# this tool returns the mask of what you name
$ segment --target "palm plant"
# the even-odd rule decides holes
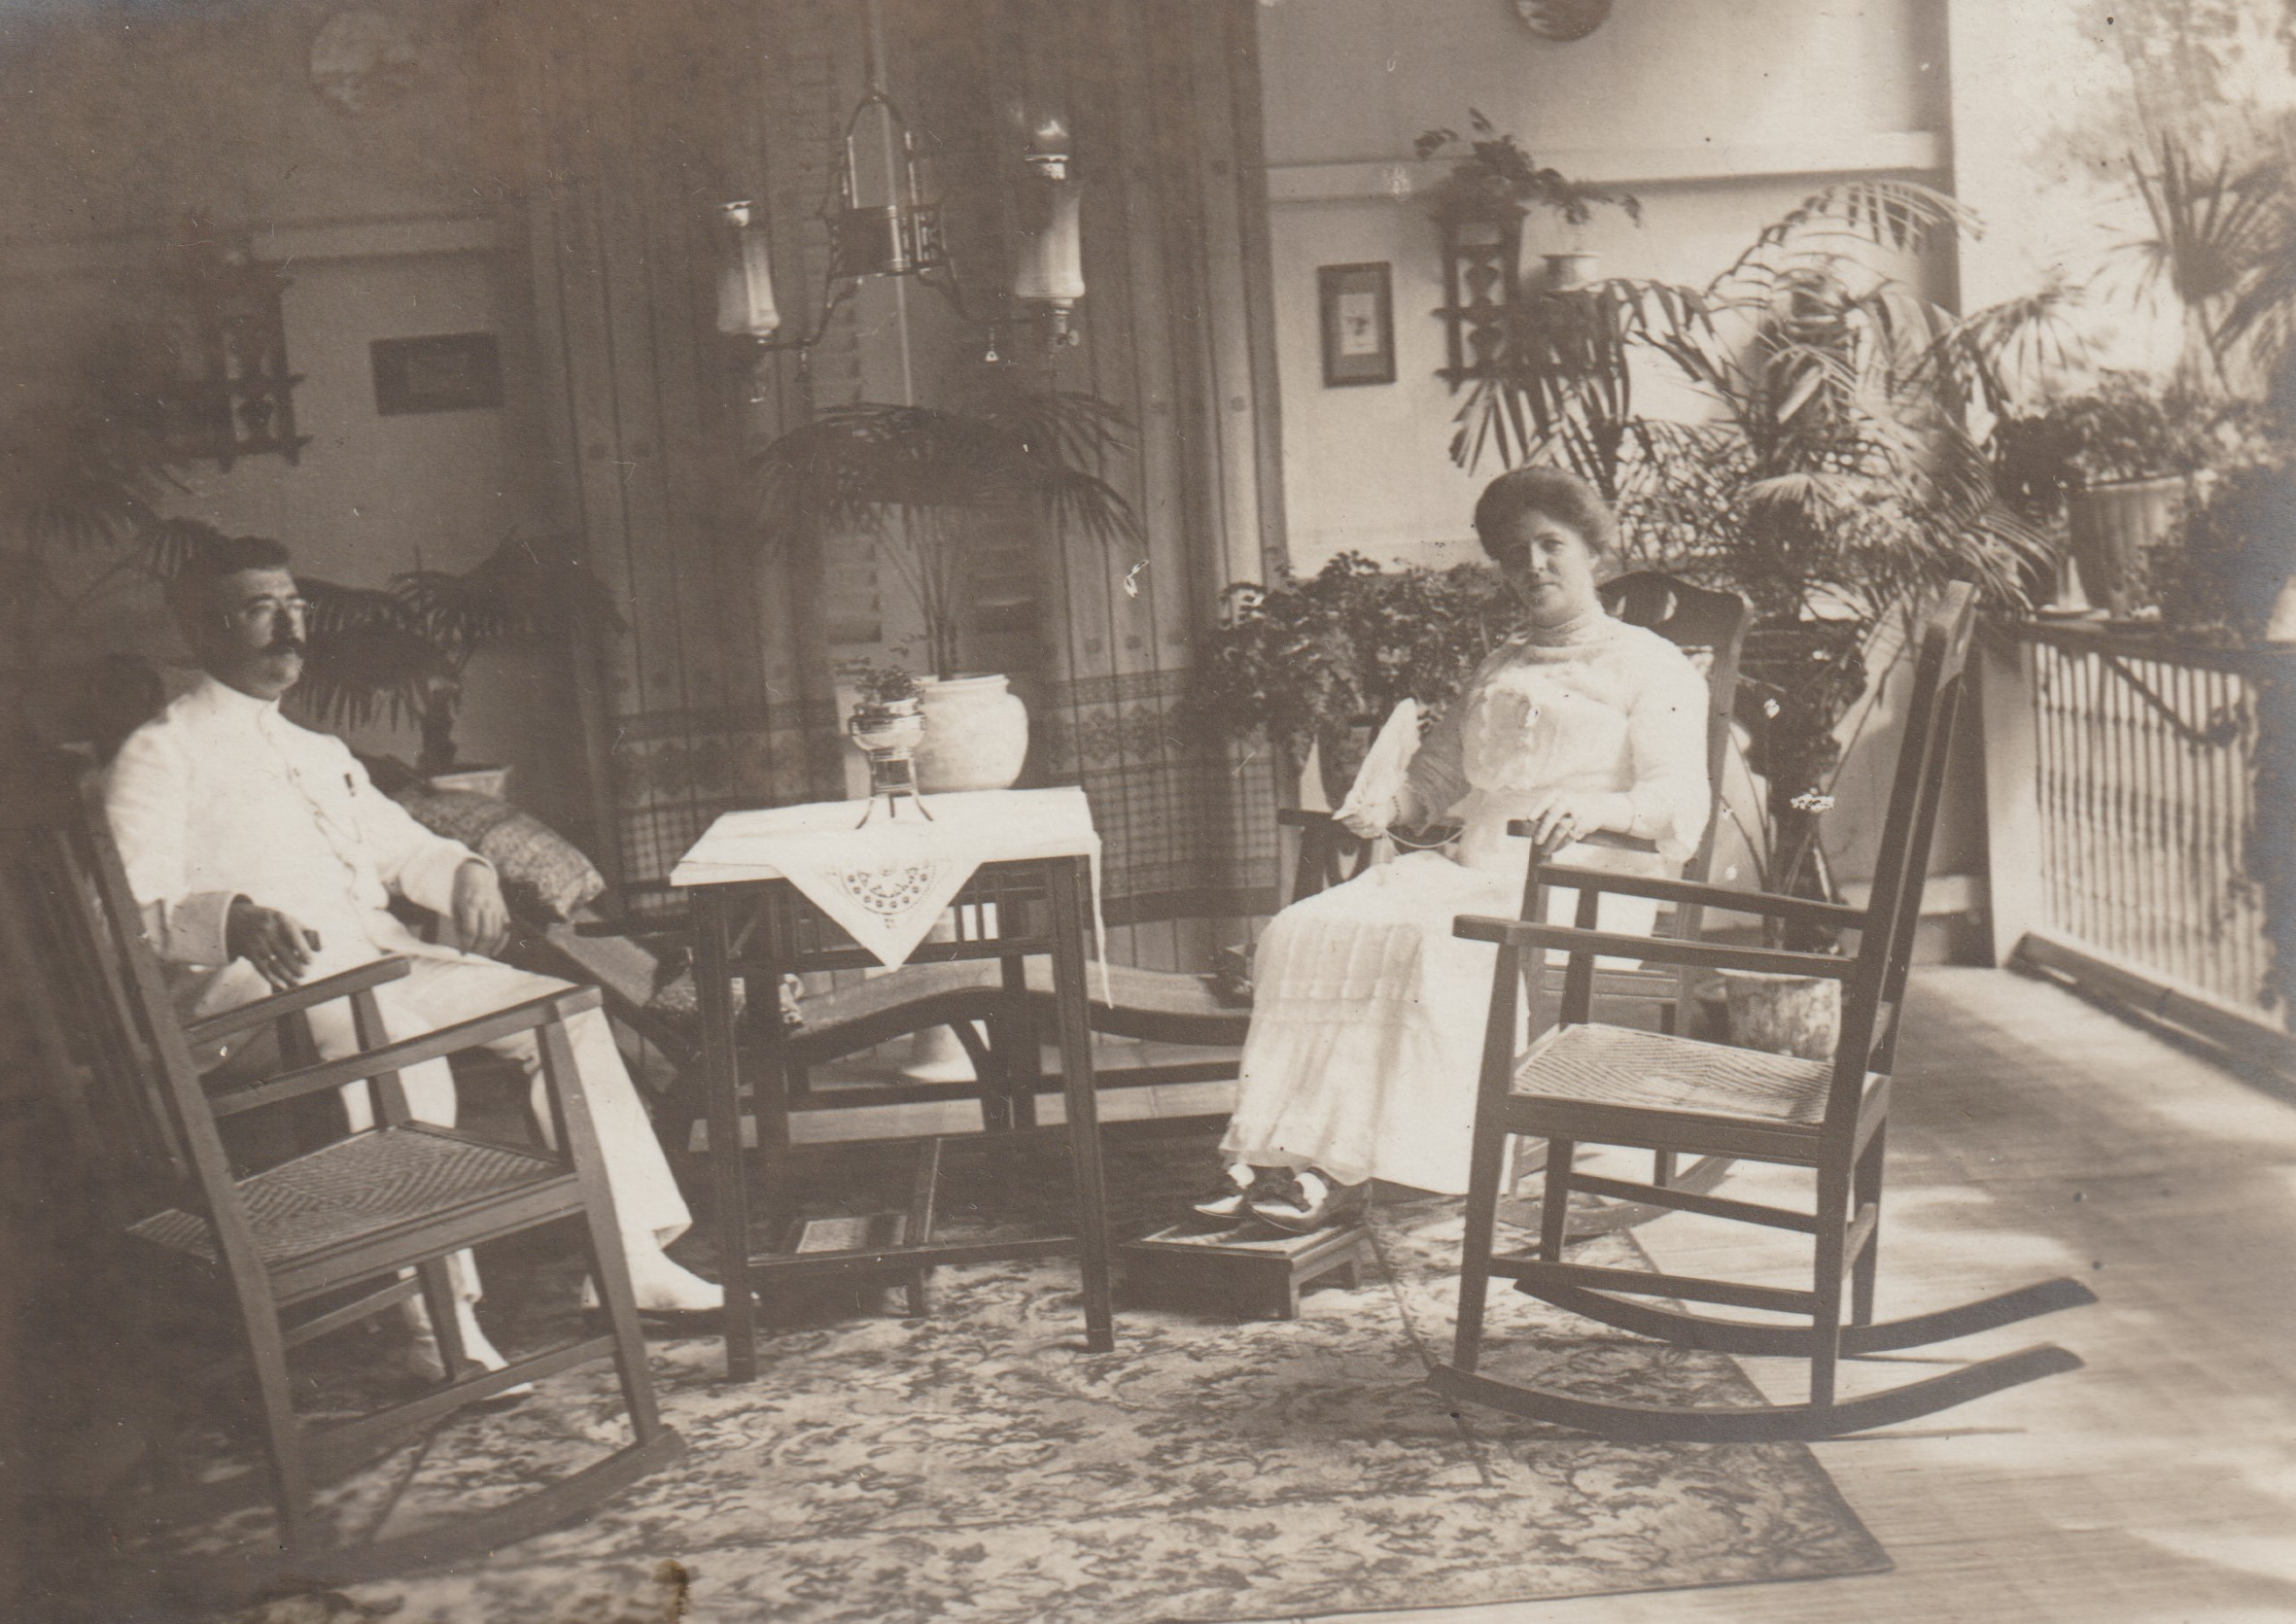
[[[1021,521],[1075,531],[1109,545],[1139,543],[1142,528],[1128,500],[1094,470],[1125,447],[1131,425],[1116,409],[1092,395],[996,388],[971,412],[869,401],[829,408],[815,422],[782,436],[760,452],[755,465],[761,528],[769,545],[822,544],[837,536],[863,536],[880,544],[915,600],[925,624],[927,662],[942,678],[959,674],[966,583],[987,523]]]
[[[150,367],[123,334],[101,334],[71,364],[59,363],[57,372],[70,380],[59,392],[33,397],[0,423],[0,642],[8,668],[22,674],[47,667],[56,646],[82,635],[120,592],[166,573],[184,539],[162,524],[157,505],[176,483],[165,439],[142,383]]]
[[[2167,288],[2184,316],[2186,342],[2180,380],[2188,391],[2242,395],[2260,394],[2288,358],[2296,324],[2296,188],[2284,138],[2240,157],[2224,151],[2203,156],[2188,140],[2167,129],[2155,131],[2148,155],[2131,159],[2131,171],[2152,223],[2153,234],[2126,246],[2140,263],[2139,289]]]
[[[516,639],[619,631],[623,625],[611,593],[560,543],[512,536],[472,569],[459,572],[417,570],[395,576],[387,588],[358,588],[303,577],[298,583],[311,605],[309,660],[293,697],[297,708],[332,726],[414,723],[422,736],[416,770],[425,777],[450,772],[458,761],[453,732],[463,701],[465,673],[479,648]]]

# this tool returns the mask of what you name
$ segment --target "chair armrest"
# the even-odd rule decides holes
[[[408,1039],[292,1070],[272,1080],[216,1098],[213,1108],[219,1117],[233,1115],[309,1093],[369,1080],[384,1073],[398,1072],[520,1032],[562,1021],[600,1005],[601,995],[596,987],[578,985]]]
[[[1849,929],[1862,928],[1866,921],[1865,911],[1851,905],[1665,878],[1626,875],[1574,865],[1545,864],[1539,878],[1551,884],[1754,914]]]
[[[1461,826],[1455,823],[1439,822],[1417,826],[1398,825],[1387,832],[1401,844],[1425,848],[1444,844],[1458,836]],[[1350,840],[1361,839],[1337,824],[1336,814],[1330,812],[1292,808],[1277,809],[1277,819],[1280,825],[1313,831],[1337,828]]]
[[[608,936],[681,933],[689,927],[689,914],[683,909],[643,916],[636,916],[629,905],[635,898],[682,896],[685,888],[670,884],[667,881],[631,881],[618,885],[615,911],[617,917],[591,916],[571,921],[577,935]]]
[[[195,1046],[218,1041],[290,1015],[407,976],[411,967],[404,957],[389,957],[258,1000],[209,1018],[186,1023],[185,1036]]]
[[[1655,855],[1658,849],[1656,842],[1649,838],[1608,830],[1600,829],[1581,837],[1581,844]],[[1507,832],[1513,837],[1528,839],[1535,836],[1535,820],[1518,818],[1508,821]]]
[[[1492,916],[1461,915],[1454,919],[1455,936],[1495,943],[1511,949],[1562,948],[1576,955],[1590,954],[1621,955],[1651,961],[1722,969],[1739,969],[1846,980],[1858,961],[1835,955],[1639,936],[1629,933],[1597,931]]]

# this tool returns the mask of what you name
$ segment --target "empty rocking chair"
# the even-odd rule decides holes
[[[2041,1344],[1873,1394],[1836,1397],[1838,1361],[1956,1338],[2096,1299],[2082,1283],[2063,1277],[1942,1311],[1881,1324],[1873,1320],[1886,1129],[1899,1015],[1945,762],[1974,622],[1974,589],[1957,584],[1922,629],[1904,735],[1868,908],[1542,864],[1536,879],[1579,889],[1577,927],[1463,916],[1457,933],[1500,945],[1475,1130],[1454,1358],[1429,1378],[1442,1394],[1606,1436],[1629,1440],[1756,1441],[1822,1438],[1902,1422],[2082,1364],[2065,1349]],[[1687,1347],[1808,1361],[1809,1401],[1716,1408],[1618,1402],[1520,1386],[1478,1374],[1490,1278],[1512,1279],[1519,1291],[1602,1324]],[[1830,1064],[1588,1022],[1594,955],[1618,953],[1687,966],[1779,972],[1835,979],[1844,986],[1837,1056]],[[1813,1284],[1796,1290],[1564,1261],[1565,1213],[1573,1190],[1807,1234],[1815,1240]],[[1603,890],[1814,922],[1859,933],[1851,957],[1639,938],[1590,929]],[[1633,1183],[1574,1170],[1572,1152],[1581,1142],[1808,1167],[1815,1173],[1815,1210],[1807,1213],[1664,1185]],[[1494,1255],[1494,1227],[1508,1136],[1548,1138],[1540,1242],[1534,1253]],[[1555,947],[1569,951],[1558,1023],[1514,1054],[1516,999],[1526,971]],[[1805,1325],[1715,1318],[1667,1305],[1677,1299],[1805,1316]]]

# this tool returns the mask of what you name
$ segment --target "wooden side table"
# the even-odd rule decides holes
[[[995,957],[1014,1012],[1003,1026],[1004,1063],[1034,1076],[1036,1041],[1026,1005],[1026,956],[1041,952],[1051,956],[1076,1221],[1072,1233],[940,1243],[909,1233],[900,1244],[803,1253],[750,1252],[751,1187],[741,1136],[741,1088],[749,1079],[768,1202],[786,1206],[790,1074],[777,999],[752,993],[737,1031],[731,979],[740,974],[749,989],[777,987],[784,973],[871,967],[880,961],[783,877],[750,878],[723,866],[708,872],[690,862],[678,871],[692,900],[715,1233],[720,1260],[743,1260],[747,1268],[722,1262],[727,1373],[734,1381],[756,1375],[755,1291],[762,1281],[809,1277],[873,1275],[957,1263],[1076,1253],[1080,1259],[1087,1343],[1096,1352],[1114,1347],[1109,1238],[1089,1030],[1086,937],[1092,918],[1092,852],[984,861],[955,895],[955,939],[923,942],[908,953],[905,964]],[[775,1212],[774,1234],[787,1233],[787,1214]]]

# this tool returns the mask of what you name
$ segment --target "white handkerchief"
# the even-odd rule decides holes
[[[1409,696],[1396,705],[1374,741],[1343,802],[1334,814],[1340,822],[1352,817],[1364,817],[1384,827],[1398,816],[1409,765],[1419,744],[1418,707]]]

